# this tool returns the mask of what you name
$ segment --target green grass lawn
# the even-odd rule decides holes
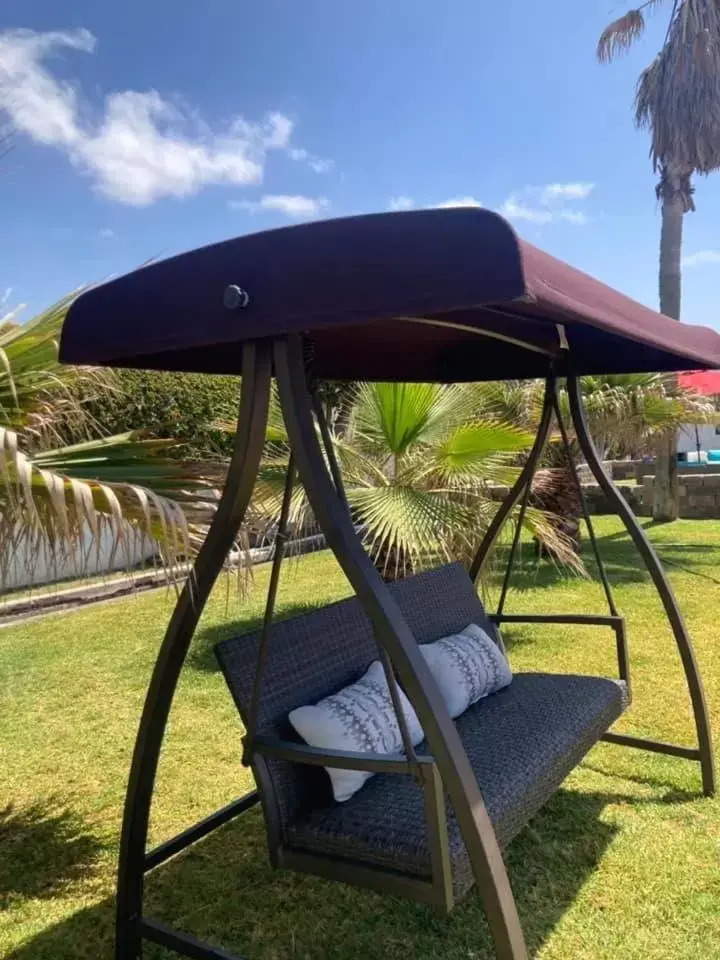
[[[114,878],[122,801],[134,735],[149,673],[172,605],[172,594],[163,590],[53,616],[0,631],[0,957],[22,960],[100,960],[112,954]],[[702,799],[697,764],[602,744],[595,749],[508,850],[509,872],[532,956],[548,960],[594,960],[622,956],[631,960],[720,958],[720,800]],[[258,807],[158,870],[148,878],[148,914],[261,960],[418,957],[424,960],[489,960],[493,955],[480,903],[474,890],[445,921],[422,907],[338,884],[269,870],[260,811]],[[239,762],[241,727],[211,654],[214,642],[258,622],[269,570],[260,568],[250,600],[241,604],[228,584],[220,585],[207,609],[179,689],[160,769],[151,840],[157,843],[247,790],[252,783]],[[619,604],[628,618],[635,702],[621,729],[683,743],[693,743],[693,723],[678,657],[658,601],[618,521],[600,517],[598,527]],[[720,742],[720,521],[680,521],[672,526],[647,526],[669,568],[694,640]],[[614,673],[614,636],[601,628],[521,628],[507,635],[514,668]],[[528,548],[507,612],[605,611],[598,583],[561,579],[548,565],[536,569]],[[348,595],[348,586],[330,554],[322,552],[287,566],[278,603],[284,615]],[[171,957],[159,948],[147,947],[145,958]]]

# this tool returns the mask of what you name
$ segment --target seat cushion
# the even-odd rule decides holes
[[[543,804],[587,752],[622,713],[627,704],[627,688],[623,682],[587,676],[518,673],[509,686],[474,704],[455,723],[483,794],[486,807],[501,846],[507,844]],[[431,870],[422,790],[410,776],[382,774],[374,777],[346,803],[317,807],[288,825],[284,842],[294,849],[343,857],[429,877]],[[448,832],[455,898],[461,897],[475,881],[464,844],[453,810],[448,803]],[[418,755],[431,752],[424,741],[418,748]]]
[[[508,685],[513,678],[509,663],[495,641],[488,636],[483,629],[475,624],[469,624],[460,633],[442,638],[432,643],[422,644],[419,647],[441,692],[451,718],[457,718],[481,698],[487,696]]]
[[[403,753],[403,740],[384,669],[380,661],[375,660],[359,680],[313,705],[300,706],[289,713],[290,723],[307,744],[324,749],[385,754]],[[345,802],[358,791],[373,774],[367,771],[326,768],[331,781],[334,799],[339,802]],[[416,745],[423,740],[424,734],[414,709],[402,689],[397,689],[412,743]]]

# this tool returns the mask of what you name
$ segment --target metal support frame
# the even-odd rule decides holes
[[[294,459],[291,451],[288,460],[283,495],[275,540],[274,550],[259,647],[258,660],[248,719],[243,755],[243,764],[249,766],[253,740],[256,731],[264,671],[268,657],[273,618],[282,562],[288,537],[290,511],[295,475]]]
[[[579,501],[591,544],[596,564],[603,588],[608,606],[611,615],[617,616],[618,614],[610,584],[596,538],[594,527],[579,476],[569,437],[560,406],[557,391],[553,392],[553,403],[556,420],[571,473],[573,484]]]
[[[224,490],[208,534],[174,610],[158,655],[146,697],[134,749],[124,809],[118,874],[115,960],[139,960],[142,956],[142,938],[147,937],[178,949],[175,939],[184,937],[142,917],[145,872],[248,807],[241,804],[233,809],[221,811],[147,855],[146,849],[151,802],[159,757],[167,721],[180,673],[199,618],[246,513],[262,456],[270,395],[271,361],[269,343],[246,343],[243,352],[241,396],[236,440]],[[230,955],[185,938],[185,952],[187,956],[225,958]]]
[[[142,915],[145,874],[258,803],[256,790],[222,808],[154,849],[146,852],[150,807],[161,746],[177,683],[197,622],[247,510],[263,451],[273,358],[282,407],[300,479],[329,544],[374,625],[381,655],[394,684],[396,671],[423,725],[433,756],[380,756],[324,751],[256,736],[252,743],[253,767],[260,786],[266,776],[266,758],[279,757],[302,763],[417,776],[424,790],[432,873],[427,880],[354,864],[355,882],[411,897],[447,912],[453,906],[452,881],[445,813],[445,792],[453,804],[495,944],[497,960],[528,960],[523,935],[500,849],[467,755],[435,682],[395,601],[365,552],[353,526],[332,450],[322,451],[313,419],[313,402],[307,388],[301,341],[295,337],[246,344],[243,351],[242,388],[236,441],[223,494],[206,539],[174,611],[156,661],[136,739],[125,804],[118,875],[116,960],[141,960],[144,939],[198,960],[245,960]],[[701,762],[705,794],[715,793],[715,778],[708,712],[693,649],[676,600],[655,553],[638,521],[606,472],[588,433],[577,378],[569,377],[568,386],[572,422],[586,460],[606,496],[615,504],[654,581],[672,628],[684,668],[695,717],[699,745],[696,749],[610,732],[602,738],[610,742]],[[494,518],[472,564],[471,575],[477,579],[502,528],[522,496],[524,506],[556,412],[564,442],[570,448],[557,401],[555,375],[548,376],[538,433],[527,464]],[[611,609],[610,616],[494,614],[494,623],[551,622],[610,626],[616,633],[620,677],[629,680],[625,623],[615,610],[590,521],[591,537]],[[336,879],[347,866],[331,859],[284,848],[279,836],[270,837],[274,863]],[[330,442],[322,415],[318,420],[325,448]],[[292,488],[293,464],[291,460],[286,492]],[[265,810],[269,833],[276,829]]]
[[[258,791],[254,790],[222,808],[169,840],[162,843],[145,855],[144,862],[144,869],[146,873],[154,869],[188,847],[258,803],[260,799]]]
[[[644,530],[626,501],[605,469],[588,430],[578,378],[570,375],[567,382],[571,416],[576,435],[584,456],[595,478],[608,500],[614,505],[650,574],[663,606],[674,636],[684,670],[694,716],[698,742],[698,758],[701,765],[703,789],[706,796],[714,796],[716,789],[716,780],[709,714],[702,681],[689,634],[676,598],[658,557]],[[667,745],[662,742],[626,737],[619,741],[618,735],[608,734],[612,742],[668,753]],[[673,748],[674,755],[689,756],[691,748]]]
[[[601,738],[608,742],[697,761],[701,764],[704,795],[713,796],[716,790],[716,780],[709,715],[701,677],[690,638],[676,598],[662,568],[659,559],[639,522],[604,467],[589,432],[577,377],[569,375],[567,382],[571,421],[584,457],[603,492],[621,518],[651,576],[661,600],[679,651],[689,692],[697,731],[698,748],[679,746],[652,739],[608,732]],[[631,684],[625,621],[618,616],[571,452],[567,432],[557,398],[557,380],[552,373],[546,382],[542,412],[535,441],[528,460],[509,493],[497,511],[471,565],[470,574],[475,581],[480,577],[494,545],[518,502],[524,503],[550,432],[553,414],[557,417],[561,436],[572,465],[574,481],[578,490],[594,553],[611,613],[610,617],[577,617],[573,615],[506,615],[502,611],[518,536],[516,530],[498,612],[490,618],[496,623],[582,623],[611,626],[615,630],[619,677]]]
[[[615,634],[619,679],[623,680],[627,685],[629,696],[631,690],[629,656],[625,619],[620,615],[568,614],[513,614],[496,613],[488,615],[491,622],[500,628],[504,623],[517,624],[572,624],[592,626],[609,626]]]
[[[527,461],[513,486],[497,510],[471,564],[469,573],[472,580],[476,582],[482,574],[491,552],[511,513],[531,482],[545,448],[549,436],[553,413],[553,400],[556,389],[556,377],[551,373],[546,382],[541,415],[534,443]]]
[[[446,792],[450,798],[463,836],[494,941],[498,960],[526,960],[527,953],[514,899],[500,849],[475,776],[441,694],[406,622],[386,585],[365,552],[328,472],[314,425],[312,402],[307,388],[301,340],[295,336],[276,340],[274,349],[275,369],[283,413],[299,473],[311,506],[329,544],[374,626],[378,643],[386,650],[424,729]]]

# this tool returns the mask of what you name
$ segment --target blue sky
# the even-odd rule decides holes
[[[407,0],[290,0],[181,2],[125,0],[122,5],[85,0],[4,0],[0,21],[0,111],[17,126],[14,149],[0,165],[0,296],[11,287],[5,306],[27,303],[26,317],[74,286],[126,271],[147,260],[224,238],[306,219],[452,202],[479,203],[505,212],[524,237],[655,307],[659,219],[645,133],[633,130],[631,111],[634,82],[662,39],[666,10],[651,15],[646,38],[628,55],[609,67],[596,64],[593,51],[601,28],[626,8],[612,0],[557,0],[553,3]],[[686,218],[684,319],[720,327],[716,292],[720,275],[720,175],[697,183],[697,212]]]

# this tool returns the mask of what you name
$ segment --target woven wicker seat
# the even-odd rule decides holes
[[[628,699],[625,684],[600,677],[518,673],[509,687],[477,703],[455,721],[501,845],[509,842],[624,710]],[[274,758],[266,760],[266,776],[257,777],[267,815],[269,805],[278,815],[283,848],[428,878],[432,874],[423,790],[411,776],[377,774],[345,804],[334,804],[327,775],[324,770]],[[263,683],[257,733],[286,741],[297,740],[286,717],[290,709],[316,701],[355,680],[378,655],[372,628],[356,597],[276,624]],[[496,636],[464,567],[453,564],[394,583],[391,590],[419,643],[429,642],[476,622]],[[254,634],[224,641],[215,650],[243,720],[247,721],[257,658],[258,636]],[[463,895],[473,883],[472,871],[452,808],[448,806],[447,826],[454,898]],[[418,747],[418,755],[431,753],[424,743]]]
[[[500,843],[506,846],[622,712],[626,703],[625,683],[596,677],[527,674],[517,674],[510,686],[470,707],[456,722]],[[287,841],[291,847],[354,859],[428,876],[431,870],[422,789],[409,777],[377,775],[346,803],[322,805],[287,826]],[[449,807],[448,829],[455,898],[462,896],[473,884],[472,871],[457,823]],[[428,753],[425,743],[417,751]]]

